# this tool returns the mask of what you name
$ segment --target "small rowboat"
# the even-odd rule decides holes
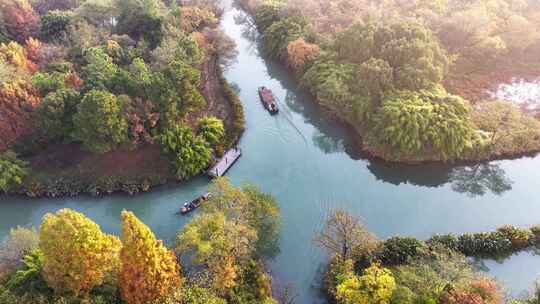
[[[181,207],[180,212],[183,215],[187,214],[193,211],[199,207],[200,207],[203,202],[207,200],[211,197],[211,193],[206,193],[196,198],[190,202],[187,202]]]
[[[272,114],[277,114],[279,111],[275,96],[274,95],[271,90],[263,86],[258,89],[258,90],[261,101],[267,110]]]

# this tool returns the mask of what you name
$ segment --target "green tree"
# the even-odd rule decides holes
[[[73,12],[67,11],[54,10],[48,12],[41,17],[41,26],[40,35],[42,40],[49,42],[58,42],[62,41],[67,38],[67,30],[73,16]]]
[[[207,142],[212,145],[215,145],[221,142],[224,137],[225,132],[222,120],[212,116],[206,116],[198,120],[199,126],[198,135],[202,136],[205,140]]]
[[[182,61],[173,60],[160,72],[153,72],[148,94],[148,99],[155,101],[159,103],[161,114],[161,129],[173,128],[178,122],[182,118],[188,113],[193,111],[202,109],[206,105],[206,101],[198,89],[201,78],[201,72]]]
[[[127,34],[136,40],[144,39],[149,45],[150,49],[156,48],[161,42],[163,38],[163,32],[162,28],[163,22],[162,17],[159,15],[163,8],[163,2],[156,0],[117,0],[116,3],[119,10],[119,14],[116,27],[116,32],[123,34]]]
[[[264,32],[263,38],[264,46],[264,51],[270,56],[276,58],[286,55],[287,48],[289,43],[305,35],[307,23],[304,19],[297,17],[287,17],[273,23]]]
[[[37,72],[33,75],[31,80],[32,82],[32,86],[38,90],[42,96],[44,96],[52,92],[65,88],[65,79],[66,75],[58,72],[48,73]]]
[[[375,22],[359,23],[352,26],[338,36],[334,47],[340,59],[350,63],[361,64],[371,61],[369,65],[373,67],[374,60],[382,60],[387,63],[385,69],[393,68],[393,82],[396,88],[412,90],[428,89],[441,82],[445,75],[449,64],[449,59],[445,51],[439,44],[436,38],[431,31],[419,22],[411,21],[398,21],[391,23]],[[377,65],[382,66],[380,61]],[[366,72],[370,72],[369,68]]]
[[[302,86],[307,88],[317,99],[322,104],[342,113],[351,112],[353,94],[350,88],[349,84],[353,81],[355,66],[350,64],[342,64],[328,60],[317,60],[315,64],[308,69],[302,78]]]
[[[384,100],[374,119],[375,124],[371,132],[370,141],[387,150],[388,155],[397,159],[411,159],[422,158],[430,155],[434,160],[452,160],[460,157],[472,149],[476,134],[470,119],[470,108],[469,103],[457,96],[449,94],[443,91],[431,91],[411,92],[407,91],[388,95]]]
[[[123,246],[120,253],[121,267],[119,278],[122,298],[129,304],[143,304],[164,298],[174,290],[180,288],[182,281],[180,274],[180,268],[174,253],[166,248],[161,241],[157,240],[151,230],[145,225],[131,212],[122,211],[122,240]]]
[[[33,249],[23,256],[21,260],[22,266],[17,269],[9,278],[9,280],[4,284],[11,290],[29,293],[33,292],[38,293],[46,293],[49,291],[42,274],[44,256],[40,249]]]
[[[0,154],[0,190],[7,193],[9,191],[13,190],[22,184],[24,177],[28,174],[27,166],[27,162],[18,159],[16,154],[12,151],[8,151]]]
[[[280,20],[280,12],[284,5],[284,1],[264,1],[256,10],[255,18],[258,28],[261,32],[265,32],[270,26]]]
[[[44,133],[51,139],[64,139],[70,136],[74,132],[73,117],[77,111],[77,105],[80,100],[79,92],[72,89],[63,89],[50,93],[45,97],[36,110],[39,125]]]
[[[211,149],[202,137],[194,135],[190,127],[182,124],[179,124],[171,128],[165,130],[159,137],[163,151],[169,154],[172,159],[176,172],[176,176],[180,179],[186,179],[199,173],[210,165],[212,151]]]
[[[396,287],[396,283],[391,271],[377,265],[373,265],[364,271],[363,275],[359,276],[353,275],[337,286],[337,298],[340,304],[385,304],[389,303],[393,292]]]
[[[82,68],[84,81],[83,91],[98,90],[106,90],[111,84],[112,79],[118,69],[118,65],[114,64],[113,60],[102,48],[96,47],[91,47],[93,48],[86,49],[84,54],[87,64]]]
[[[86,94],[79,105],[77,106],[78,112],[74,115],[73,120],[75,129],[74,134],[75,138],[83,142],[84,147],[92,152],[102,153],[110,151],[119,144],[124,142],[127,138],[127,123],[121,114],[121,106],[118,101],[116,96],[106,91],[92,90]]]
[[[49,286],[59,293],[69,292],[78,295],[82,292],[86,293],[104,282],[105,277],[113,271],[118,263],[118,257],[120,250],[121,243],[116,237],[103,233],[98,225],[80,213],[67,209],[63,209],[54,214],[45,214],[40,229],[40,248],[43,253],[43,275]]]

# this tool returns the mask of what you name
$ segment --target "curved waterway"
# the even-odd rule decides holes
[[[223,16],[222,29],[238,43],[239,59],[226,71],[226,78],[237,87],[245,107],[248,127],[240,143],[244,155],[227,174],[234,183],[253,182],[277,198],[281,206],[283,225],[280,243],[281,252],[270,264],[272,274],[279,285],[291,287],[297,295],[296,304],[326,303],[318,291],[318,282],[326,255],[312,244],[313,235],[320,230],[329,211],[334,208],[342,208],[362,218],[370,230],[382,238],[392,235],[408,235],[425,238],[434,233],[459,233],[491,230],[504,223],[522,226],[540,223],[540,157],[486,163],[471,167],[454,167],[442,165],[410,166],[399,166],[363,159],[354,147],[350,136],[343,127],[325,118],[311,100],[297,89],[297,85],[280,66],[261,57],[256,40],[256,32],[245,23],[245,13],[230,7]],[[33,200],[10,197],[0,198],[0,238],[6,235],[11,227],[19,225],[39,225],[42,216],[47,212],[53,212],[61,208],[71,208],[81,211],[100,224],[105,231],[119,233],[119,216],[122,209],[132,210],[164,240],[171,243],[176,233],[190,218],[177,215],[176,211],[182,203],[205,191],[210,181],[204,176],[184,184],[161,187],[149,193],[133,197],[118,195],[101,198],[87,197]],[[507,284],[510,291],[516,295],[530,287],[535,278],[540,275],[540,258],[529,253],[521,253],[502,262],[484,261],[485,269]],[[281,113],[272,117],[263,108],[257,96],[257,88],[260,84],[270,87],[280,99]]]

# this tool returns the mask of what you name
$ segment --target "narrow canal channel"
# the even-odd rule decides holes
[[[540,224],[540,174],[536,171],[540,166],[540,157],[494,162],[464,168],[441,165],[412,166],[397,166],[363,159],[351,143],[351,138],[344,128],[324,118],[317,107],[297,89],[297,85],[278,64],[267,61],[259,54],[256,33],[242,21],[247,16],[240,10],[228,7],[221,25],[224,31],[236,41],[239,53],[238,60],[226,72],[226,78],[238,88],[246,110],[247,130],[240,144],[244,155],[227,174],[235,184],[251,182],[277,197],[284,218],[280,244],[281,252],[270,265],[275,281],[282,286],[291,286],[298,295],[297,304],[326,303],[317,290],[318,278],[326,255],[312,244],[313,235],[321,229],[326,216],[332,208],[341,208],[362,218],[370,230],[382,238],[392,235],[410,235],[425,238],[434,233],[457,233],[491,230],[502,224],[527,225]],[[19,225],[38,225],[43,215],[61,208],[72,208],[83,212],[109,232],[119,233],[119,216],[122,209],[130,209],[154,230],[159,237],[171,243],[176,232],[189,218],[175,214],[181,204],[204,192],[209,182],[208,178],[200,177],[179,186],[175,185],[160,188],[150,193],[132,197],[117,195],[101,198],[88,197],[33,200],[10,197],[0,198],[0,238],[6,235],[11,227]],[[540,257],[526,252],[501,262],[483,261],[484,266],[515,294],[527,289],[540,274]],[[280,99],[280,114],[271,117],[257,98],[257,87],[262,85],[270,87]]]

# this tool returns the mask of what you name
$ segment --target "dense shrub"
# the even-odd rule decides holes
[[[391,237],[383,242],[382,248],[378,251],[377,256],[383,264],[389,266],[394,265],[398,265],[406,263],[409,259],[417,257],[423,251],[425,247],[425,243],[415,238],[409,237]]]
[[[494,257],[510,253],[512,249],[512,242],[503,234],[499,232],[486,232],[484,233],[464,234],[459,237],[459,250],[464,254],[468,256],[479,256]]]
[[[439,246],[443,246],[449,249],[454,251],[458,251],[459,249],[459,241],[458,237],[453,234],[436,234],[426,241],[427,246],[432,246],[436,247]]]
[[[0,190],[7,193],[7,192],[12,191],[22,184],[23,180],[28,173],[27,166],[26,162],[18,159],[16,154],[10,151],[0,154]]]

